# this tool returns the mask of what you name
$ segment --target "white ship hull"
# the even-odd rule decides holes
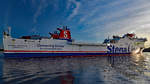
[[[105,38],[104,43],[83,43],[75,42],[71,39],[71,35],[70,30],[66,27],[65,26],[62,30],[61,28],[56,29],[60,31],[60,33],[54,32],[56,33],[50,33],[51,37],[52,38],[47,37],[43,37],[35,35],[31,36],[24,36],[20,38],[12,38],[10,34],[10,27],[7,34],[7,32],[4,32],[3,38],[4,52],[5,57],[49,57],[47,56],[54,57],[66,57],[78,56],[76,57],[85,56],[100,56],[117,55],[121,55],[135,53],[135,54],[141,52],[141,51],[144,47],[144,44],[146,40],[145,38],[139,38],[135,37],[135,34],[126,34],[122,37],[117,36],[113,36],[113,39],[106,39]]]
[[[78,57],[83,56],[100,56],[117,55],[121,55],[130,54],[134,52],[134,53],[138,53],[137,50],[140,49],[144,48],[144,42],[137,45],[136,46],[136,42],[127,38],[122,39],[117,43],[104,44],[94,43],[82,43],[70,42],[66,40],[54,39],[35,39],[37,40],[31,39],[25,39],[11,38],[10,36],[6,36],[3,38],[4,50],[5,57],[49,57],[47,56],[54,57],[70,57],[74,56]]]

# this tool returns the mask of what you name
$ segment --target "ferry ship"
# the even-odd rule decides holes
[[[133,33],[129,33],[125,34],[122,36],[113,36],[110,40],[109,38],[105,39],[103,43],[90,43],[76,42],[76,41],[72,39],[70,29],[65,26],[62,28],[57,28],[57,31],[53,33],[49,33],[50,35],[50,37],[45,37],[37,35],[27,36],[23,36],[19,38],[13,38],[11,35],[11,29],[9,27],[8,31],[3,32],[3,37],[4,55],[6,57],[13,57],[11,58],[20,57],[75,57],[73,56],[78,57],[83,56],[81,57],[98,56],[104,56],[113,55],[117,56],[118,55],[137,54],[142,52],[144,48],[144,43],[148,40],[145,38],[139,38]],[[58,32],[59,30],[59,34]]]

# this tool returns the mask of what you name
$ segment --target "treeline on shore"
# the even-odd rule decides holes
[[[5,49],[0,49],[0,51],[3,51]]]
[[[145,52],[150,52],[150,46],[149,48],[146,48],[142,51]]]

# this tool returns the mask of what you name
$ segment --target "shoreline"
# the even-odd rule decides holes
[[[146,48],[142,51],[145,52],[150,52],[150,46],[149,48]]]
[[[0,53],[2,51],[4,51],[4,49],[0,49]]]

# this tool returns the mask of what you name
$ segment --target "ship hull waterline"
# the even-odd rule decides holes
[[[106,56],[129,56],[132,54],[130,53],[37,53],[33,52],[35,53],[27,52],[22,52],[20,53],[4,53],[6,59],[7,58],[22,58],[37,57],[49,57],[53,58],[58,57],[63,57],[61,58],[66,57],[91,57]]]

